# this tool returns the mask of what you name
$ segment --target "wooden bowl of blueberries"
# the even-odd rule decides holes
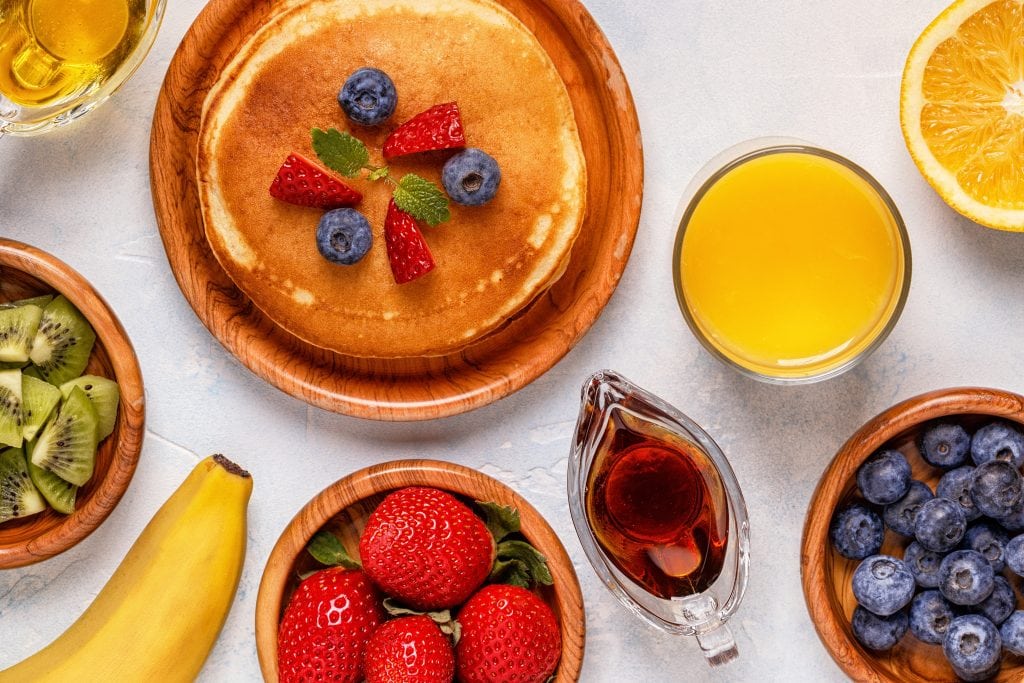
[[[823,474],[809,506],[802,542],[801,569],[806,604],[820,638],[841,669],[857,681],[916,683],[993,680],[1003,682],[1024,680],[1024,599],[1021,592],[1024,558],[1024,397],[1010,392],[981,388],[958,388],[932,392],[904,401],[870,420],[845,443]]]
[[[81,275],[53,256],[26,244],[0,238],[0,569],[29,565],[61,553],[85,538],[107,518],[128,488],[139,458],[144,431],[144,391],[138,361],[126,332],[107,303]]]

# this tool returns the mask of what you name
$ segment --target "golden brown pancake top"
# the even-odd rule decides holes
[[[530,31],[505,10],[486,0],[304,0],[284,5],[228,65],[207,100],[201,136],[198,169],[207,236],[217,258],[237,285],[277,324],[310,343],[348,355],[380,357],[439,355],[456,350],[500,325],[559,277],[583,218],[586,169],[565,84]],[[271,198],[267,190],[283,160],[293,151],[315,159],[310,140],[311,127],[346,129],[369,146],[372,164],[384,164],[379,151],[386,136],[400,123],[436,104],[451,101],[459,103],[468,145],[482,149],[498,160],[503,177],[496,198],[482,208],[451,205],[451,221],[422,229],[437,265],[433,272],[406,285],[395,285],[387,258],[383,231],[390,186],[384,182],[350,181],[365,197],[356,208],[368,218],[375,236],[371,251],[354,267],[328,263],[317,251],[315,233],[321,210],[290,205]],[[337,94],[348,74],[366,65],[387,71],[399,92],[395,116],[380,128],[366,128],[349,123],[337,103]],[[393,159],[390,170],[395,177],[411,171],[440,184],[440,170],[450,151]]]

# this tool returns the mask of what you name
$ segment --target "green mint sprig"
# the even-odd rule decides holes
[[[431,226],[435,226],[450,219],[449,202],[445,194],[433,183],[415,174],[407,173],[399,180],[393,192],[393,197],[398,208],[427,223]]]
[[[357,176],[362,169],[367,167],[369,163],[369,153],[365,145],[347,132],[341,132],[334,128],[324,131],[315,127],[312,131],[312,142],[313,148],[320,160],[331,169],[347,177],[353,178]]]
[[[346,177],[353,178],[359,177],[363,171],[367,171],[365,178],[370,181],[385,180],[394,186],[393,197],[397,207],[431,226],[435,226],[450,219],[449,200],[442,190],[434,183],[414,174],[406,174],[396,182],[391,176],[388,166],[374,166],[369,163],[369,153],[365,145],[351,134],[332,128],[326,131],[314,127],[312,131],[312,146],[320,161],[328,167]]]

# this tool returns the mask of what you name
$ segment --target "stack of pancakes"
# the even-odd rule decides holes
[[[586,168],[566,85],[531,31],[507,11],[489,0],[295,0],[281,4],[267,23],[247,41],[224,70],[205,102],[198,156],[200,196],[207,238],[217,259],[238,287],[269,317],[288,332],[316,346],[351,356],[385,358],[444,355],[458,350],[498,328],[552,285],[565,269],[585,212]],[[315,232],[321,211],[276,201],[267,191],[281,163],[292,151],[313,158],[309,132],[313,127],[346,129],[369,146],[372,164],[384,165],[379,149],[390,131],[419,112],[449,100],[459,103],[468,145],[482,149],[498,160],[503,178],[496,198],[483,207],[465,207],[452,203],[451,221],[422,230],[436,262],[436,270],[411,283],[395,285],[386,253],[383,228],[391,187],[387,182],[349,181],[365,197],[357,207],[374,229],[374,246],[359,264],[341,267],[325,260],[317,250]],[[349,74],[366,65],[388,72],[399,92],[396,113],[383,127],[365,128],[349,123],[337,103],[337,93]],[[440,170],[450,152],[413,155],[392,160],[392,176],[413,172],[440,184]]]

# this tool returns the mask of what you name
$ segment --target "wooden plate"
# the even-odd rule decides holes
[[[599,28],[578,0],[499,0],[532,30],[557,66],[572,99],[587,164],[588,180],[587,215],[565,274],[553,287],[502,329],[460,352],[443,357],[388,360],[349,357],[314,347],[292,336],[266,317],[233,283],[216,260],[206,240],[197,193],[195,163],[201,110],[206,94],[231,56],[273,11],[276,3],[251,0],[211,0],[187,33],[171,63],[157,103],[152,130],[150,167],[154,206],[167,256],[180,288],[202,322],[247,367],[283,391],[325,409],[366,418],[389,420],[419,420],[451,415],[477,408],[518,390],[554,365],[588,330],[614,291],[630,253],[639,220],[642,193],[643,157],[638,122],[628,85],[613,51]]]
[[[894,448],[903,452],[912,466],[913,477],[927,483],[933,490],[943,471],[926,463],[917,450],[916,439],[928,421],[945,417],[972,431],[997,417],[1024,425],[1024,397],[997,389],[959,388],[928,393],[898,404],[869,421],[848,440],[822,475],[809,507],[802,540],[801,567],[805,600],[819,637],[839,666],[854,680],[875,683],[953,683],[958,680],[942,654],[941,646],[924,644],[908,633],[890,652],[875,652],[864,648],[854,638],[850,623],[856,603],[851,586],[852,576],[859,563],[842,557],[834,551],[827,536],[834,509],[856,498],[856,470],[867,457],[881,448]],[[1004,656],[1001,671],[994,681],[1001,683],[1024,680],[1024,657]],[[901,557],[909,541],[888,530],[881,552]]]
[[[120,387],[120,403],[113,433],[101,443],[97,453],[93,478],[78,490],[75,512],[66,516],[49,509],[42,513],[0,524],[0,569],[27,565],[46,559],[72,547],[87,536],[104,521],[120,500],[133,476],[141,450],[144,432],[144,394],[141,373],[136,355],[125,331],[108,305],[86,280],[69,266],[49,254],[22,243],[0,238],[0,301],[10,301],[39,295],[61,293],[85,316],[97,335],[93,352],[85,372],[114,379]]]
[[[265,681],[277,682],[277,644],[278,626],[285,606],[298,583],[298,573],[321,567],[304,551],[310,539],[322,528],[334,531],[341,539],[352,557],[358,557],[358,539],[369,515],[389,491],[409,486],[430,486],[443,489],[469,500],[491,501],[515,507],[520,512],[522,533],[547,559],[555,583],[541,591],[541,596],[552,607],[561,626],[562,653],[555,681],[561,683],[578,680],[584,652],[585,620],[581,590],[571,561],[557,536],[541,515],[524,499],[504,484],[473,469],[449,463],[429,460],[406,460],[381,464],[358,471],[334,483],[311,500],[289,523],[268,558],[259,589],[256,610],[256,639],[258,656]]]

